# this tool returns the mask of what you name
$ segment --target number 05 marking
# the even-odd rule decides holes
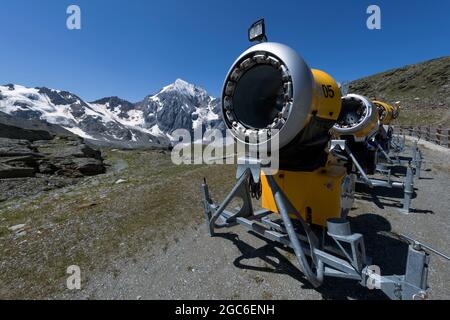
[[[334,98],[335,94],[334,90],[332,89],[332,85],[322,85],[322,90],[325,98]]]

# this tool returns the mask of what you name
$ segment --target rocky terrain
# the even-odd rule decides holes
[[[105,172],[106,168],[100,151],[95,150],[84,143],[83,139],[71,134],[63,135],[64,129],[52,125],[50,129],[47,124],[33,122],[29,123],[25,119],[20,122],[21,128],[14,120],[4,116],[0,123],[0,201],[5,201],[11,198],[27,196],[52,189],[74,184],[82,177],[100,174]],[[59,134],[58,136],[42,129],[49,129]],[[11,120],[8,124],[3,120]]]
[[[387,71],[351,82],[349,86],[349,92],[354,93],[362,94],[372,98],[383,100],[392,104],[400,100],[402,109],[398,123],[403,124],[419,125],[428,124],[450,126],[450,57],[448,56]]]

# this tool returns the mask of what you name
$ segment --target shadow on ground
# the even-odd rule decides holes
[[[381,209],[385,209],[385,207],[389,207],[398,209],[402,209],[403,206],[404,192],[402,188],[394,188],[378,186],[371,188],[367,185],[358,183],[356,186],[356,191],[359,195],[359,199],[374,203],[377,207]],[[417,205],[414,201],[417,197],[417,193],[418,189],[414,187],[414,193],[413,191],[410,213],[433,214],[435,213],[431,210],[422,209],[414,207]]]
[[[382,275],[403,274],[405,270],[408,244],[390,236],[391,224],[383,217],[371,213],[349,218],[352,227],[352,231],[364,234],[367,257],[372,257],[372,262],[380,267]],[[266,273],[286,274],[299,283],[303,289],[314,289],[298,268],[296,263],[291,262],[286,255],[294,255],[294,251],[282,245],[264,238],[250,230],[249,233],[266,242],[263,246],[257,248],[241,240],[236,233],[221,233],[216,236],[231,241],[239,250],[242,254],[234,260],[234,264],[237,268]],[[315,289],[322,295],[323,299],[334,299],[338,300],[351,299],[388,299],[380,290],[370,290],[361,286],[357,281],[327,277],[323,285]],[[262,267],[244,263],[259,258],[266,265]]]

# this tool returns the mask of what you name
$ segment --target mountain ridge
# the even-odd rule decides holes
[[[45,121],[52,124],[57,125],[95,144],[137,147],[142,147],[159,145],[168,146],[171,140],[171,133],[176,129],[183,128],[192,131],[199,126],[221,128],[221,122],[219,118],[220,105],[219,100],[209,95],[206,90],[178,78],[174,83],[167,85],[155,94],[146,96],[141,101],[133,103],[117,96],[106,97],[88,102],[71,92],[43,87],[28,88],[20,85],[8,84],[0,87],[0,111],[20,119]]]
[[[172,142],[172,132],[177,129],[185,129],[191,132],[199,128],[203,131],[209,128],[225,130],[221,117],[220,99],[211,96],[205,89],[177,78],[174,82],[161,88],[157,93],[147,95],[141,101],[131,102],[117,96],[104,97],[90,102],[85,101],[77,95],[67,91],[41,87],[29,88],[15,84],[0,85],[0,110],[14,118],[38,121],[60,126],[62,130],[66,130],[95,144],[103,146],[114,146],[131,148],[159,146],[169,146]],[[373,99],[380,99],[392,104],[399,101],[402,107],[398,124],[433,124],[450,125],[450,55],[389,70],[356,80],[349,83],[349,92],[365,95]]]
[[[418,125],[432,124],[450,125],[450,56],[446,56],[387,70],[350,82],[349,87],[349,92],[361,94],[373,99],[378,99],[393,104],[398,101],[402,108],[399,120],[399,124]]]

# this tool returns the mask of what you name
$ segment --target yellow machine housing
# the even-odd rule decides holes
[[[311,69],[313,76],[315,84],[314,86],[313,99],[311,110],[311,114],[315,114],[322,119],[337,120],[339,116],[341,109],[341,92],[339,87],[335,80],[331,76],[324,72],[320,70],[315,69]]]
[[[379,114],[373,102],[363,96],[355,94],[348,94],[342,98],[342,113],[344,113],[343,119],[346,119],[345,115],[350,107],[350,111],[349,115],[355,117],[361,117],[356,121],[350,117],[353,120],[353,124],[340,123],[340,119],[332,129],[332,134],[336,137],[340,138],[344,136],[353,136],[356,141],[363,141],[368,137],[375,134],[378,130],[380,122],[379,121]],[[354,108],[354,104],[359,103],[365,109],[360,109],[356,115],[352,108]]]
[[[277,183],[306,222],[321,226],[326,226],[327,219],[340,217],[342,209],[342,188],[344,180],[347,176],[347,172],[345,167],[332,161],[332,156],[329,156],[330,159],[325,167],[318,168],[314,171],[294,171],[280,170],[274,177]],[[314,115],[320,118],[330,120],[336,120],[339,116],[341,108],[341,92],[335,80],[328,74],[320,70],[312,69],[314,83],[313,98],[309,120]],[[262,191],[262,207],[275,213],[278,213],[274,198],[270,187],[263,173],[261,177]],[[291,218],[296,219],[297,217],[293,214]]]
[[[401,105],[400,107],[400,103],[399,101],[397,102],[392,106],[393,108],[393,114],[392,116],[394,120],[398,118],[400,111]]]
[[[378,120],[376,117],[372,117],[370,122],[368,122],[366,126],[360,130],[354,133],[354,136],[360,139],[364,138],[368,136],[378,128],[379,124],[378,125]]]
[[[343,199],[343,187],[347,174],[345,167],[334,164],[327,164],[327,166],[311,172],[280,171],[274,177],[279,187],[280,187],[304,220],[312,224],[325,227],[327,219],[340,217],[344,208]],[[262,174],[261,178],[262,188],[262,207],[275,213],[279,213],[270,187],[268,184],[266,177]],[[290,217],[296,219],[295,214]]]
[[[391,123],[394,119],[394,112],[395,110],[393,106],[381,101],[374,100],[372,101],[374,105],[378,110],[380,115],[379,119],[382,125],[390,125]]]

